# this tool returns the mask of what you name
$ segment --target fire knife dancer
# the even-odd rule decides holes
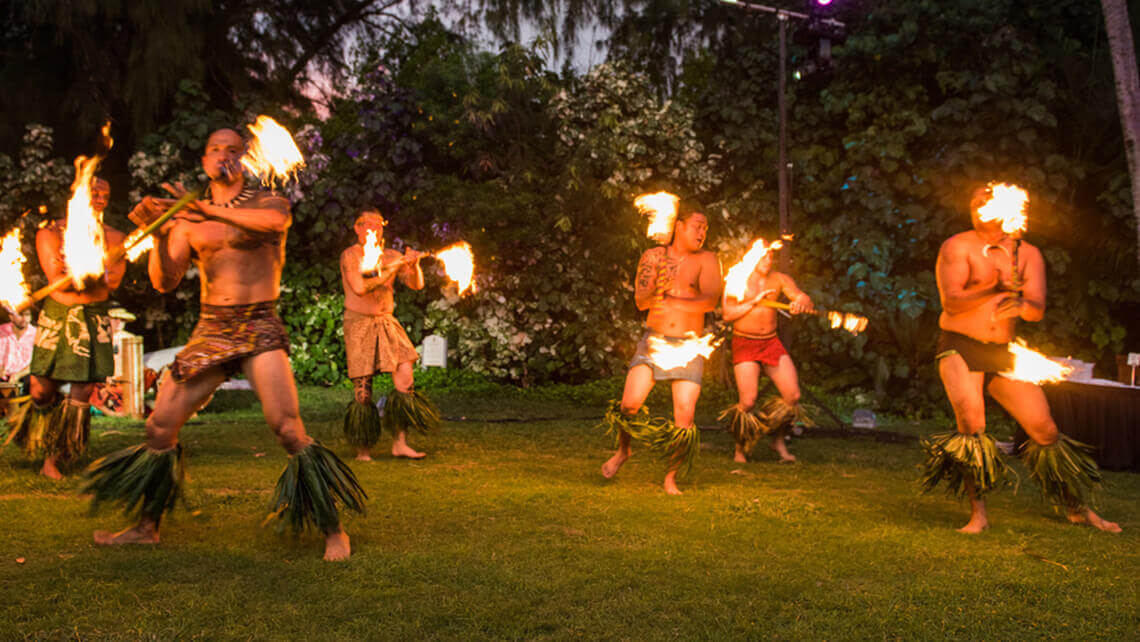
[[[785,442],[786,430],[798,419],[805,419],[798,402],[801,396],[796,368],[790,356],[777,335],[778,316],[776,308],[759,305],[762,300],[777,300],[783,294],[790,302],[790,313],[797,314],[814,310],[810,297],[799,289],[791,277],[783,273],[771,270],[773,250],[779,247],[778,241],[766,251],[748,276],[744,289],[738,295],[726,288],[723,303],[723,320],[733,325],[732,354],[733,369],[738,395],[738,403],[721,413],[721,419],[727,419],[735,444],[734,461],[744,463],[763,434],[770,435],[769,447],[779,456],[782,463],[796,462],[796,458],[789,453]],[[779,394],[771,397],[759,412],[759,417],[754,414],[761,367],[775,385]]]
[[[16,412],[12,420],[13,430],[8,440],[16,442],[31,457],[44,456],[40,474],[59,481],[63,473],[85,458],[90,430],[90,398],[95,386],[114,373],[114,361],[108,299],[125,274],[126,262],[119,260],[105,267],[105,273],[80,279],[80,287],[72,282],[47,296],[39,316],[30,370],[30,398]],[[64,252],[67,219],[61,215],[36,233],[36,248],[40,264],[50,283],[70,275]],[[89,189],[90,210],[99,225],[111,194],[109,182],[92,176]],[[92,245],[90,249],[97,252],[122,244],[125,234],[102,223],[104,247]],[[71,385],[66,399],[60,398],[59,389],[64,382]]]
[[[664,490],[671,495],[681,494],[676,483],[677,475],[688,470],[699,449],[699,432],[694,422],[695,407],[700,394],[705,357],[698,355],[679,367],[664,368],[657,361],[652,345],[658,342],[674,346],[687,342],[686,333],[700,333],[704,328],[704,315],[715,308],[720,295],[721,271],[716,255],[702,248],[708,229],[707,216],[687,205],[677,216],[669,244],[652,248],[643,253],[638,265],[635,286],[635,301],[639,310],[648,310],[645,332],[630,363],[621,402],[612,402],[602,422],[618,437],[618,450],[602,466],[603,477],[612,478],[631,454],[631,438],[635,437],[668,456],[668,469],[664,481]],[[643,404],[657,381],[670,381],[673,401],[673,423],[661,419],[652,420]]]
[[[247,184],[239,165],[247,144],[235,130],[221,129],[210,134],[201,163],[209,179],[209,199],[197,200],[158,230],[147,264],[153,286],[163,293],[175,289],[194,257],[201,279],[201,316],[185,349],[177,355],[169,378],[159,390],[154,411],[146,421],[146,443],[117,452],[94,463],[88,473],[94,509],[104,502],[122,502],[128,511],[138,510],[139,523],[118,533],[95,531],[96,544],[158,544],[161,517],[177,502],[183,477],[183,451],[178,439],[181,428],[228,376],[240,370],[250,381],[262,405],[265,419],[290,457],[275,490],[273,512],[296,531],[315,526],[325,537],[324,560],[344,560],[350,556],[350,539],[341,527],[337,503],[362,513],[365,495],[349,468],[307,434],[299,416],[299,403],[288,355],[288,333],[275,311],[284,259],[286,236],[292,219],[287,199]],[[139,225],[157,219],[172,202],[168,199],[146,197],[130,215]],[[177,196],[184,191],[180,185],[165,188]]]
[[[944,479],[949,492],[969,497],[971,509],[970,519],[958,532],[979,533],[989,526],[983,495],[1002,486],[1007,468],[993,439],[985,433],[985,392],[1002,405],[1031,437],[1020,452],[1031,476],[1055,506],[1066,511],[1069,521],[1111,532],[1121,532],[1119,525],[1100,518],[1089,506],[1093,490],[1100,485],[1101,475],[1088,447],[1061,434],[1053,420],[1044,393],[1037,384],[1010,378],[1014,360],[1007,345],[1014,340],[1018,321],[1037,322],[1044,317],[1046,293],[1045,265],[1040,250],[1003,230],[1000,220],[984,220],[980,210],[991,201],[991,187],[975,190],[970,205],[973,229],[953,236],[942,245],[937,260],[936,275],[943,310],[939,322],[941,330],[936,354],[940,376],[956,417],[958,431],[936,435],[923,445],[928,453],[923,477],[924,490],[929,491]]]
[[[356,460],[371,461],[371,449],[384,429],[394,437],[391,452],[394,457],[420,459],[426,455],[408,446],[406,438],[408,428],[425,434],[439,426],[439,415],[433,404],[420,392],[414,390],[414,363],[419,358],[414,346],[394,315],[394,286],[397,278],[413,290],[423,289],[424,281],[420,261],[424,254],[409,248],[402,253],[383,246],[383,235],[387,221],[378,211],[364,211],[357,218],[353,227],[359,241],[341,254],[340,266],[345,298],[344,331],[349,376],[353,384],[354,398],[347,408],[344,423],[344,435],[357,451]],[[380,373],[391,373],[395,390],[387,399],[382,419],[373,401],[373,377]]]

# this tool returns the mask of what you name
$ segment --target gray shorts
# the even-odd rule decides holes
[[[697,356],[684,365],[666,370],[654,363],[649,347],[648,338],[653,336],[663,339],[670,344],[678,344],[687,340],[682,337],[670,337],[651,331],[646,331],[637,345],[637,350],[630,363],[630,368],[644,364],[652,368],[655,381],[676,380],[687,380],[700,385],[702,382],[705,360],[703,356]]]

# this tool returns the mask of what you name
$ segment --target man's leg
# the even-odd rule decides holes
[[[398,364],[392,375],[393,385],[399,393],[410,395],[413,391],[414,383],[414,361],[406,361]],[[426,454],[415,450],[408,445],[406,440],[407,432],[406,428],[402,426],[397,428],[393,436],[392,453],[393,457],[401,457],[413,459],[422,459]]]
[[[785,406],[793,411],[797,409],[801,394],[798,382],[798,376],[794,363],[789,355],[783,354],[775,366],[765,365],[765,371],[775,385]],[[769,444],[770,448],[779,455],[781,462],[791,463],[796,461],[796,457],[790,454],[786,445],[786,426],[773,426],[773,430]]]
[[[625,382],[620,410],[621,414],[625,417],[633,417],[640,411],[645,400],[651,392],[655,382],[652,368],[644,364],[640,364],[630,368]],[[630,434],[623,430],[619,434],[619,446],[615,454],[602,465],[602,473],[605,478],[612,478],[618,471],[631,454],[630,446],[631,440]]]
[[[678,379],[672,381],[672,390],[674,422],[677,428],[695,430],[695,409],[701,390],[701,384],[691,381]],[[680,495],[681,493],[676,484],[676,478],[681,462],[674,460],[666,474],[663,485],[666,492],[671,495]]]
[[[283,448],[294,458],[315,442],[306,432],[299,415],[299,401],[290,362],[284,350],[275,350],[248,357],[243,362],[242,367],[260,401],[267,422]],[[337,519],[335,525],[324,526],[326,541],[324,559],[330,561],[346,560],[351,555],[350,540]]]
[[[958,433],[962,435],[981,435],[985,429],[985,414],[983,390],[984,373],[970,372],[962,357],[956,354],[944,357],[939,362],[939,374],[955,414]],[[971,514],[968,523],[957,530],[963,533],[979,533],[988,527],[988,520],[984,499],[968,476],[965,484],[971,507]]]
[[[744,414],[751,413],[757,400],[760,368],[760,363],[753,361],[746,361],[734,365],[734,377],[738,394],[738,410]],[[742,435],[734,435],[735,450],[734,455],[734,461],[740,463],[746,463],[749,448]]]
[[[158,391],[154,410],[145,422],[146,434],[145,447],[153,453],[169,453],[178,446],[178,436],[182,427],[206,402],[214,391],[227,377],[221,368],[214,367],[185,382],[178,382],[169,376],[165,378]],[[153,544],[159,541],[159,519],[153,515],[148,515],[144,513],[135,526],[116,533],[101,530],[93,532],[96,544],[105,545],[138,544]]]
[[[58,400],[58,385],[53,379],[33,374],[29,376],[29,392],[33,407],[28,409],[27,413],[32,413],[43,414],[51,411]],[[46,451],[41,469],[40,474],[54,480],[62,480],[62,475],[57,466],[55,453]],[[31,439],[43,439],[43,434],[27,436]]]
[[[354,392],[354,400],[361,412],[368,412],[366,416],[360,418],[359,422],[365,426],[371,427],[379,431],[379,417],[373,404],[373,375],[351,378]],[[349,419],[345,418],[346,435],[351,443],[359,439],[359,443],[353,443],[356,450],[356,461],[371,461],[371,450],[372,444],[364,445],[365,441],[370,441],[365,434],[349,436]],[[354,411],[350,406],[350,412]],[[366,430],[360,432],[372,432]]]
[[[1039,447],[1046,448],[1055,447],[1062,436],[1053,419],[1044,393],[1039,386],[1027,382],[1010,380],[1000,376],[994,378],[988,386],[988,391],[1010,414],[1024,429],[1030,440]],[[1075,497],[1049,498],[1054,500],[1063,499],[1069,520],[1074,523],[1086,523],[1106,532],[1121,532],[1120,525],[1103,519]]]

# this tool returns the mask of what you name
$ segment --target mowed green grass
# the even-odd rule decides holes
[[[1111,491],[1100,503],[1101,513],[1125,526],[1120,536],[1068,525],[1042,502],[1032,484],[990,498],[991,531],[967,537],[952,530],[966,521],[966,505],[942,495],[919,496],[915,482],[920,455],[916,444],[804,436],[791,444],[801,463],[781,466],[768,458],[742,465],[731,462],[728,436],[706,431],[702,455],[680,498],[661,492],[662,463],[640,450],[611,482],[599,476],[610,445],[593,427],[600,407],[508,397],[439,397],[444,414],[454,418],[439,434],[411,441],[431,454],[421,462],[393,460],[382,441],[376,462],[351,464],[369,494],[368,515],[345,518],[355,554],[347,564],[324,564],[318,536],[285,537],[262,525],[270,493],[286,459],[254,407],[202,413],[181,435],[189,456],[188,506],[169,517],[157,547],[104,549],[91,544],[92,530],[125,526],[121,513],[91,516],[74,478],[57,484],[42,478],[10,448],[0,458],[0,639],[570,639],[1025,639],[1135,639],[1140,626],[1140,474],[1107,473]],[[304,389],[302,403],[308,430],[347,458],[351,452],[339,436],[339,421],[349,390]],[[92,442],[95,455],[138,442],[140,425],[100,418]]]

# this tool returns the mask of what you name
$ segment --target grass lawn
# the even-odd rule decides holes
[[[610,446],[593,427],[601,409],[590,404],[520,396],[439,394],[437,401],[450,420],[440,434],[410,440],[430,456],[419,463],[382,456],[370,464],[351,464],[370,496],[367,516],[346,518],[355,554],[347,564],[323,563],[319,537],[285,537],[262,525],[270,493],[285,460],[254,406],[202,413],[181,435],[189,456],[188,506],[165,521],[162,544],[154,548],[101,549],[91,543],[92,530],[126,525],[117,512],[90,517],[75,478],[56,484],[43,478],[10,447],[0,457],[0,639],[124,638],[357,639],[795,639],[938,638],[1007,639],[1136,639],[1140,624],[1140,474],[1107,473],[1111,489],[1098,508],[1126,529],[1120,536],[1068,525],[1048,508],[1030,483],[990,498],[991,530],[977,537],[953,531],[967,520],[965,504],[941,495],[920,496],[915,481],[920,454],[916,444],[804,436],[790,444],[801,463],[781,466],[768,458],[744,465],[733,464],[726,434],[705,432],[703,453],[680,498],[661,492],[662,464],[639,451],[611,482],[598,474]],[[350,450],[339,436],[339,421],[350,390],[305,388],[301,408],[310,432],[347,458]],[[96,456],[139,441],[141,425],[103,418],[96,421],[91,450]]]

